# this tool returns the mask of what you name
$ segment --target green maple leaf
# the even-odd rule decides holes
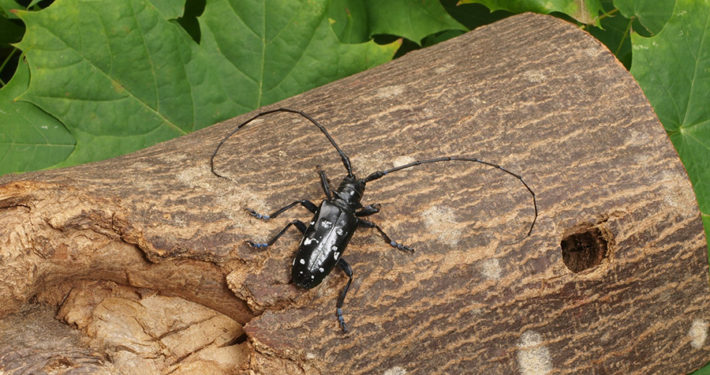
[[[710,0],[678,0],[672,16],[657,36],[645,38],[637,34],[632,34],[633,58],[631,72],[640,84],[669,135],[685,166],[693,185],[705,225],[707,237],[710,238],[710,107],[708,92],[710,92]]]
[[[672,16],[675,0],[614,0],[614,4],[625,17],[631,19],[635,19],[639,21],[639,25],[648,33],[652,35],[659,33],[662,29],[667,21]]]
[[[75,141],[61,123],[38,108],[28,103],[14,100],[14,98],[27,89],[29,82],[29,70],[26,63],[21,62],[18,67],[16,73],[10,82],[0,90],[0,120],[3,130],[0,134],[0,165],[3,172],[13,172],[45,168],[64,160],[72,151],[75,146]]]
[[[120,1],[58,0],[48,8],[37,12],[17,12],[28,28],[23,39],[17,46],[25,53],[31,74],[29,89],[18,98],[34,104],[60,121],[76,140],[76,147],[58,167],[103,159],[137,150],[218,122],[390,60],[399,44],[378,45],[373,42],[350,44],[341,43],[330,27],[326,0],[272,1],[215,0],[207,3],[203,14],[198,18],[202,39],[198,44],[173,19],[182,10],[172,3],[163,1],[133,0]]]
[[[460,0],[460,4],[477,3],[487,6],[491,11],[502,10],[514,13],[531,12],[546,14],[557,12],[563,13],[585,24],[591,24],[598,25],[600,13],[604,11],[600,0]]]
[[[333,0],[330,11],[334,29],[341,39],[348,42],[357,42],[369,40],[375,35],[382,34],[401,36],[421,45],[422,39],[430,35],[449,30],[467,31],[466,27],[450,16],[438,0],[389,0],[385,1],[365,0]]]

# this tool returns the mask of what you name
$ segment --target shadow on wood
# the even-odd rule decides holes
[[[473,373],[500,374],[685,373],[710,360],[710,346],[706,339],[710,309],[706,247],[700,216],[687,176],[660,123],[633,78],[604,46],[575,26],[545,15],[518,15],[274,105],[304,110],[325,125],[351,158],[358,176],[414,160],[446,155],[466,155],[492,161],[522,175],[536,193],[541,214],[532,236],[524,237],[533,214],[529,196],[516,179],[490,168],[452,163],[414,169],[370,183],[363,203],[381,203],[382,211],[373,217],[394,239],[417,248],[412,256],[391,249],[374,233],[358,231],[345,255],[354,269],[354,282],[344,310],[352,332],[342,335],[334,315],[336,299],[347,278],[335,271],[317,288],[306,291],[289,285],[290,267],[300,234],[288,231],[274,247],[260,253],[244,245],[245,240],[265,238],[294,218],[308,219],[310,213],[296,209],[267,224],[248,216],[244,206],[267,212],[297,199],[322,200],[316,166],[321,165],[335,182],[345,174],[339,159],[325,138],[309,122],[289,114],[272,114],[230,138],[214,161],[227,180],[211,175],[208,161],[217,143],[249,114],[127,156],[73,168],[1,177],[0,182],[0,271],[0,312],[5,343],[0,346],[0,369],[82,369],[89,372],[243,371],[258,374],[390,374]],[[52,341],[66,334],[67,345],[59,348],[18,333],[23,324]],[[78,329],[63,331],[48,317],[54,316]]]

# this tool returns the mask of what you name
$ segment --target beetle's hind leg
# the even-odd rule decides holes
[[[342,307],[344,303],[344,300],[351,284],[353,277],[353,273],[351,268],[349,264],[342,258],[340,258],[337,264],[349,278],[347,284],[341,292],[338,298],[336,306],[336,315],[341,328],[344,333],[348,333],[348,329],[343,317],[342,312]]]
[[[383,238],[387,244],[397,249],[408,252],[413,253],[414,249],[408,246],[399,243],[392,240],[376,223],[363,219],[359,219],[358,222],[359,226],[367,228],[373,228],[377,230]]]
[[[255,210],[247,208],[245,210],[251,215],[258,219],[266,221],[276,217],[282,213],[286,211],[299,204],[300,204],[307,209],[313,213],[317,212],[317,206],[309,200],[297,200],[279,209],[272,213],[267,215],[259,214]]]
[[[265,248],[272,245],[284,234],[289,227],[293,225],[303,234],[305,234],[307,228],[305,224],[298,220],[293,220],[267,242],[265,243],[258,243],[251,241],[246,241],[250,246],[256,248]]]

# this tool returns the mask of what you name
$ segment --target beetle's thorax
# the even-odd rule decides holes
[[[362,180],[358,179],[354,176],[346,176],[342,181],[334,195],[333,203],[340,204],[352,210],[362,207],[360,203],[365,189],[365,184]]]

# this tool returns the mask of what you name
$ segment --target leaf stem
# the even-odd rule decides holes
[[[600,16],[599,15],[598,21],[600,21],[605,18],[612,16],[618,12],[619,11],[618,8],[615,8],[611,10],[607,12],[606,12]]]
[[[630,32],[633,21],[633,19],[629,19],[629,21],[627,24],[626,28],[620,41],[619,44],[614,52],[614,54],[618,56],[619,51],[621,50],[626,39],[626,38],[630,36]]]

